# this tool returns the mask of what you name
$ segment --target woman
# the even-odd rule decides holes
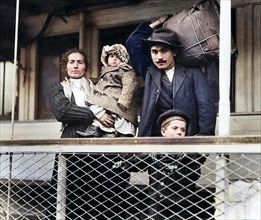
[[[67,74],[67,77],[61,82],[55,82],[50,84],[49,91],[49,97],[50,107],[52,112],[58,121],[62,122],[63,130],[61,138],[73,138],[77,137],[76,131],[84,131],[93,121],[95,117],[91,110],[86,106],[86,102],[87,96],[93,95],[93,83],[86,77],[87,67],[87,57],[83,51],[79,49],[72,49],[63,54],[61,61],[61,71],[62,75]],[[113,125],[113,118],[109,115],[105,113],[99,120],[105,126],[109,127]]]
[[[63,154],[67,162],[66,206],[66,215],[67,219],[116,219],[123,214],[123,204],[121,194],[125,184],[122,178],[126,178],[127,173],[120,168],[113,168],[113,164],[120,159],[118,155],[91,155],[85,153],[81,154]],[[84,131],[94,120],[95,116],[86,104],[87,97],[93,95],[93,83],[86,77],[87,67],[87,58],[84,52],[78,49],[72,49],[63,54],[61,61],[61,72],[69,75],[60,83],[56,82],[51,84],[49,88],[49,93],[50,107],[54,115],[58,121],[62,122],[63,130],[61,138],[73,138],[77,137],[76,131]],[[55,211],[57,179],[57,157],[56,157],[52,181],[52,191],[53,201],[50,200],[53,207],[50,211],[51,219],[55,219]],[[100,118],[96,118],[106,127],[113,126],[114,120],[110,115],[104,113]]]

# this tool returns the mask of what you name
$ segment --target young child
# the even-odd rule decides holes
[[[169,110],[160,115],[158,122],[157,122],[161,129],[161,132],[162,136],[169,138],[178,138],[183,137],[187,135],[187,129],[189,125],[190,121],[187,115],[182,111],[177,109],[172,109],[174,110]]]
[[[82,137],[112,137],[135,136],[135,133],[137,125],[137,108],[136,103],[133,99],[135,91],[137,90],[138,82],[137,77],[131,66],[128,65],[129,57],[127,50],[122,44],[115,44],[111,46],[104,46],[102,50],[101,61],[103,65],[100,77],[94,88],[94,95],[88,98],[88,103],[92,112],[95,114],[96,118],[93,123],[83,132],[77,131],[77,134]],[[109,127],[101,123],[99,119],[105,112],[110,114],[112,116],[114,123],[114,127]]]
[[[196,214],[195,198],[194,194],[196,190],[196,186],[195,182],[200,176],[201,165],[205,162],[205,157],[199,154],[190,154],[180,153],[178,154],[158,154],[149,158],[148,165],[149,163],[148,170],[150,182],[149,190],[150,200],[149,216],[153,219],[192,219],[194,214]],[[161,130],[162,135],[167,138],[181,138],[186,136],[190,122],[188,115],[182,111],[177,109],[173,109],[167,111],[160,115],[157,122]]]
[[[179,153],[177,154],[152,154],[151,156],[145,155],[140,156],[141,159],[133,158],[123,164],[128,172],[137,172],[141,170],[148,170],[149,178],[149,183],[148,192],[149,198],[148,219],[162,220],[169,219],[169,220],[194,219],[193,216],[197,214],[198,210],[196,203],[196,198],[194,194],[196,191],[196,185],[195,181],[199,179],[201,166],[206,158],[199,154],[191,154]],[[188,135],[188,128],[190,124],[190,119],[186,113],[177,109],[171,109],[161,114],[158,119],[157,123],[161,129],[162,136],[168,138],[182,138]]]

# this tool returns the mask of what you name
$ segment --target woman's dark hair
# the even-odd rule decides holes
[[[67,72],[67,68],[68,58],[70,54],[75,53],[79,53],[83,56],[85,65],[86,65],[86,70],[87,72],[88,62],[87,55],[85,53],[82,49],[72,48],[74,49],[70,49],[63,54],[62,55],[60,64],[61,74],[63,76],[68,76]]]

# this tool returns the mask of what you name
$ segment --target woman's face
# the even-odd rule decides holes
[[[121,60],[115,55],[117,54],[109,54],[108,57],[108,66],[115,67],[117,67],[121,62]]]
[[[74,78],[77,79],[83,77],[86,71],[86,66],[84,60],[84,58],[82,54],[78,52],[74,52],[74,53],[69,54],[68,58],[67,67],[67,72],[70,78]]]

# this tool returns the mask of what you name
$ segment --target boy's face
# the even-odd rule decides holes
[[[161,129],[161,133],[164,137],[171,138],[180,138],[185,136],[186,134],[186,123],[184,121],[178,120],[173,120],[171,121],[163,127]]]
[[[121,62],[121,60],[115,55],[117,54],[109,54],[108,57],[108,66],[115,67],[117,67]]]
[[[173,50],[169,47],[163,44],[157,44],[159,45],[154,45],[150,47],[151,57],[153,62],[155,66],[162,70],[168,70],[174,67],[175,66],[174,55],[175,55]]]

